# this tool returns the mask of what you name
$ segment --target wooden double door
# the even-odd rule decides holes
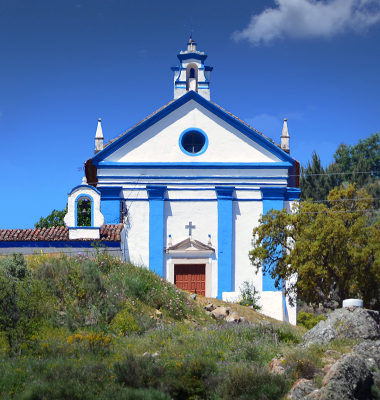
[[[205,278],[205,264],[175,264],[174,269],[174,282],[177,287],[184,290],[200,295],[205,296],[206,285]]]

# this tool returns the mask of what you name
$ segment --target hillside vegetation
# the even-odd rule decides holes
[[[292,351],[305,329],[292,327],[269,319],[249,308],[235,304],[231,307],[247,319],[248,323],[233,323],[217,322],[205,313],[204,306],[207,300],[199,295],[194,302],[189,295],[145,268],[136,266],[100,253],[94,260],[82,254],[71,258],[64,256],[54,257],[43,254],[35,255],[26,259],[21,254],[0,258],[0,323],[1,335],[0,394],[3,399],[172,399],[281,399],[289,389],[294,380],[304,374],[299,352]],[[284,376],[268,373],[268,364],[274,357],[288,353],[289,372]],[[309,354],[304,353],[305,365],[311,363]],[[224,304],[220,301],[212,299],[215,304]]]

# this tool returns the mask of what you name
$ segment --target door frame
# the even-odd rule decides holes
[[[210,258],[189,258],[173,257],[168,260],[168,275],[167,279],[170,283],[174,284],[174,268],[176,264],[201,264],[205,265],[205,297],[211,297],[211,291],[212,287],[211,283],[211,279],[212,266]]]

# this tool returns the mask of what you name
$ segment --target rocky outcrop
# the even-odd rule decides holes
[[[342,400],[368,400],[372,399],[372,395],[371,388],[374,383],[373,379],[373,375],[361,356],[353,353],[349,353],[344,355],[335,363],[322,381],[322,388],[312,392],[303,398],[305,400],[317,399]]]
[[[281,358],[279,359],[275,358],[271,360],[271,361],[268,368],[269,372],[272,373],[280,375],[284,374],[285,370],[285,358]]]
[[[376,340],[380,338],[380,319],[379,312],[371,310],[367,310],[360,308],[342,308],[330,314],[325,321],[320,322],[303,336],[305,346],[312,344],[325,344],[336,338],[355,338]]]
[[[212,311],[212,315],[216,320],[220,320],[224,319],[230,314],[231,310],[230,308],[222,307],[217,307],[216,309]]]
[[[317,388],[315,384],[312,380],[302,379],[298,379],[293,385],[289,393],[286,398],[292,400],[299,400],[304,399],[304,397],[313,392],[318,389]]]

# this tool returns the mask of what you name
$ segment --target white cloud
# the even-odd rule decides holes
[[[349,31],[363,31],[380,21],[380,0],[274,0],[278,8],[267,8],[261,14],[253,15],[249,24],[244,30],[234,32],[232,37],[235,41],[246,40],[250,41],[253,45],[258,45],[262,43],[267,44],[275,39],[288,37],[295,38],[316,38],[323,37],[328,38]]]

